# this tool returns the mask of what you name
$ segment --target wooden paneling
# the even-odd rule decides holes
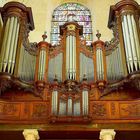
[[[133,101],[90,101],[90,111],[89,116],[90,120],[89,122],[89,118],[87,122],[92,124],[92,122],[97,123],[102,123],[105,121],[108,123],[135,122],[140,122],[140,100],[135,100]],[[6,123],[10,122],[11,123],[23,123],[27,124],[32,122],[36,124],[41,123],[47,123],[51,122],[50,117],[51,116],[50,109],[51,107],[48,101],[33,101],[21,102],[23,101],[17,102],[12,102],[0,101],[0,123]],[[72,119],[76,121],[79,122],[85,122],[85,118],[81,116],[78,117],[80,118],[81,119],[77,120],[78,116]],[[57,116],[57,121],[61,120],[61,124],[66,118],[67,121],[67,116],[62,117]],[[69,123],[73,123],[72,121]]]

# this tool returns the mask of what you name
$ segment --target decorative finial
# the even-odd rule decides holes
[[[101,32],[100,34],[98,29],[97,32],[96,36],[98,39],[99,40],[100,40],[101,34]]]
[[[46,30],[42,36],[44,42],[47,37],[47,32]]]
[[[54,77],[54,81],[57,81],[57,75],[55,73]]]
[[[87,79],[87,77],[85,73],[83,76],[83,81],[86,81]]]

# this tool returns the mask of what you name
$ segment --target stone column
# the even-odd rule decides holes
[[[102,140],[114,140],[116,132],[115,133],[114,129],[103,129],[100,131],[100,135],[99,139]]]
[[[26,140],[39,140],[39,135],[37,129],[24,129],[23,134],[23,135],[25,139]]]

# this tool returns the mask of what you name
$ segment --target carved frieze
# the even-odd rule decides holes
[[[94,102],[92,103],[91,112],[91,117],[94,119],[103,119],[107,118],[107,114],[108,116],[107,112],[107,108],[105,103],[98,102]]]
[[[49,106],[45,103],[34,103],[33,106],[32,114],[32,118],[38,119],[42,118],[46,118],[47,119],[49,111]]]
[[[10,117],[11,119],[15,118],[18,119],[20,115],[20,104],[14,103],[0,103],[0,118],[5,118],[5,119]]]
[[[133,104],[129,103],[125,104],[125,103],[120,104],[120,117],[123,118],[132,118],[130,119],[135,118],[133,119],[138,118],[140,118],[140,103],[139,102],[137,103],[131,103]]]

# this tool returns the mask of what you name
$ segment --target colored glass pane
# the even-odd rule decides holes
[[[62,25],[66,23],[67,22],[73,21],[78,23],[78,24],[83,26],[83,35],[86,40],[88,46],[89,45],[90,45],[91,40],[92,42],[92,26],[91,15],[89,9],[82,5],[77,3],[66,3],[64,4],[63,4],[57,7],[54,11],[52,17],[52,22],[51,39],[51,43],[55,43],[54,42],[57,44],[59,40],[59,33],[60,33],[59,29],[60,25]]]

